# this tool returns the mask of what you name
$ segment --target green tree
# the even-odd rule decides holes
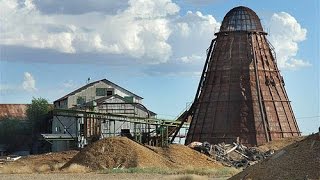
[[[44,126],[46,125],[47,117],[48,117],[48,113],[52,108],[46,99],[39,97],[41,98],[33,98],[31,104],[28,105],[26,113],[27,113],[28,121],[30,122],[32,129],[32,134],[34,135],[44,130]]]
[[[12,142],[15,136],[20,135],[31,135],[29,123],[26,122],[18,119],[15,119],[5,118],[0,120],[0,144],[2,143],[6,144],[10,144],[10,142]]]

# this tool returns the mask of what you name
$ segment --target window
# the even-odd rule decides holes
[[[107,93],[107,88],[96,88],[96,96],[105,96]]]
[[[131,103],[133,103],[133,96],[125,96],[124,98],[126,102]]]
[[[114,94],[114,89],[112,88],[96,88],[96,96],[109,96]]]
[[[107,90],[107,96],[113,95],[113,90]]]
[[[86,97],[85,96],[81,97],[83,96],[79,96],[77,99],[77,105],[81,105],[85,103],[86,103]]]
[[[84,136],[84,128],[85,130],[84,124],[80,124],[80,135]]]

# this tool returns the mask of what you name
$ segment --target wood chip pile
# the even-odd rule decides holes
[[[90,145],[85,148],[67,163],[64,167],[65,168],[73,164],[77,164],[88,167],[93,170],[96,170],[108,168],[123,168],[138,167],[142,168],[146,167],[173,168],[177,168],[190,166],[205,167],[222,167],[219,163],[208,160],[206,156],[187,147],[182,145],[171,145],[167,148],[146,147],[135,142],[125,137],[112,137],[100,140]]]
[[[13,162],[7,162],[2,165],[0,163],[0,174],[3,173],[37,173],[48,172],[59,171],[59,167],[60,168],[67,162],[75,156],[79,151],[72,150],[70,151],[66,151],[60,152],[50,153],[35,155],[31,155],[23,157]]]
[[[261,162],[247,168],[240,173],[232,177],[231,180],[246,179],[252,179],[257,180],[261,179],[265,180],[284,179],[320,179],[320,138],[319,134],[313,134],[302,140],[292,144],[280,150],[276,151],[276,153],[270,157]]]
[[[180,144],[172,144],[168,146],[170,147],[164,148],[157,147],[151,146],[148,147],[158,154],[174,163],[175,166],[183,168],[187,168],[198,167],[198,168],[203,167],[210,167],[214,168],[218,167],[222,167],[222,165],[214,160],[203,154],[190,148]]]
[[[281,139],[274,140],[262,145],[258,147],[259,150],[265,152],[271,149],[272,149],[276,151],[281,149],[289,145],[300,141],[306,138],[306,136],[302,136],[298,137],[288,137]]]
[[[80,151],[74,150],[70,150],[68,151],[56,152],[52,152],[44,154],[32,155],[27,156],[24,158],[22,158],[20,162],[26,162],[24,163],[32,162],[35,164],[39,165],[39,164],[51,162],[59,162],[64,163],[67,161],[68,161],[78,153]]]

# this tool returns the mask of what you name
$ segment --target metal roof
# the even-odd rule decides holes
[[[16,119],[26,120],[27,118],[26,112],[28,104],[0,104],[0,120],[5,118]]]
[[[222,24],[220,28],[220,32],[231,31],[263,31],[263,29],[259,18],[255,12],[249,8],[244,6],[240,6],[232,9],[227,13],[223,20]]]
[[[100,79],[102,80],[95,81],[79,88],[68,94],[54,101],[54,102],[62,100],[68,98],[70,96],[82,91],[82,90],[86,89],[91,86],[92,86],[97,83],[102,82],[103,82],[109,85],[113,86],[126,92],[140,99],[144,99],[142,97],[135,94],[127,90],[112,82],[106,79]]]
[[[104,101],[112,97],[115,97],[120,99],[124,101],[125,103],[126,101],[126,99],[116,94],[112,95],[99,98],[95,100],[92,100],[95,101],[98,105],[103,104],[104,104]],[[132,105],[139,108],[143,110],[146,110],[140,106],[142,106],[142,104],[138,103],[133,103]],[[148,109],[147,109],[150,115],[153,116],[157,115],[156,113]],[[85,103],[87,104],[90,104],[92,101],[89,102]],[[77,107],[73,108],[76,109],[76,108]]]

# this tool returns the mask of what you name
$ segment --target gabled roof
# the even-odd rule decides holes
[[[108,96],[107,96],[94,100],[95,101],[96,101],[98,105],[101,104],[103,104],[105,100],[110,99],[108,98],[114,97],[118,98],[124,101],[125,103],[126,101],[126,99],[116,94]],[[150,110],[143,105],[139,103],[134,104],[132,105],[135,106],[141,109],[146,110],[143,108],[140,107],[143,106],[147,109],[147,110],[151,116],[153,116],[157,115],[156,113]]]
[[[102,97],[95,100],[94,101],[98,103],[96,104],[100,104],[104,103],[104,101],[111,98],[111,97],[115,97],[120,99],[124,101],[126,100],[122,97],[116,94],[112,94],[114,95],[106,96]]]
[[[92,86],[97,83],[102,82],[103,82],[109,85],[116,87],[117,89],[121,89],[123,91],[127,92],[127,93],[132,95],[136,97],[136,98],[143,99],[142,97],[135,94],[127,90],[112,82],[106,79],[100,79],[102,80],[95,81],[85,85],[86,86],[83,86],[64,96],[54,101],[54,102],[62,100],[68,98],[70,96],[82,91],[82,90],[86,89],[91,86]]]

